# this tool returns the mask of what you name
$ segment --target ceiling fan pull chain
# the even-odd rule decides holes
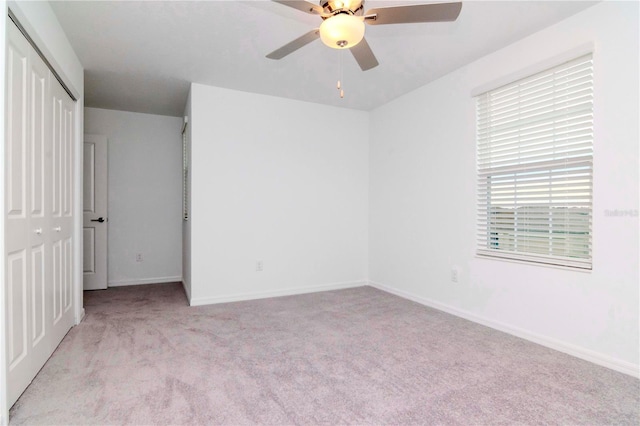
[[[338,88],[340,94],[340,98],[344,98],[343,82],[344,82],[343,75],[343,61],[344,51],[340,51],[339,72],[339,79],[337,85],[337,90]]]

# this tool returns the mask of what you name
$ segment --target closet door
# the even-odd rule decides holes
[[[51,98],[52,124],[51,128],[52,150],[52,161],[50,185],[51,201],[49,214],[51,221],[51,231],[50,235],[52,252],[52,273],[51,277],[52,289],[52,336],[56,347],[73,324],[73,272],[72,263],[73,243],[72,239],[73,219],[73,128],[74,125],[73,103],[58,81],[51,77]]]
[[[5,206],[6,285],[8,402],[12,405],[36,375],[73,323],[72,294],[71,230],[72,146],[73,105],[68,97],[63,101],[58,90],[62,89],[45,64],[16,27],[8,23],[6,90],[7,97],[5,147],[6,153]],[[55,105],[59,105],[59,124],[54,122]]]
[[[46,334],[43,323],[35,319],[45,315],[46,304],[33,288],[45,272],[44,220],[38,217],[38,206],[31,188],[38,183],[33,175],[35,171],[32,159],[33,145],[37,138],[32,131],[32,126],[39,127],[31,121],[32,106],[30,100],[32,94],[31,79],[35,77],[31,68],[30,51],[31,47],[13,25],[8,25],[7,67],[6,78],[7,113],[5,142],[6,156],[5,220],[6,278],[7,327],[6,334],[9,390],[8,394],[9,404],[13,403],[31,380],[33,371],[32,354],[35,348],[46,343],[42,333]]]

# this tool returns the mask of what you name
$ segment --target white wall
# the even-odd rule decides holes
[[[367,270],[368,148],[368,113],[194,84],[191,89],[192,139],[191,304],[201,304],[360,285],[365,282]],[[256,260],[264,261],[264,271],[256,272]]]
[[[6,17],[6,6],[8,5],[39,48],[78,100],[76,104],[76,144],[74,152],[76,162],[74,172],[77,178],[75,187],[74,202],[74,214],[76,215],[74,248],[74,277],[76,305],[75,310],[76,322],[79,322],[83,314],[82,303],[82,274],[81,255],[82,251],[81,228],[82,224],[81,201],[82,175],[81,171],[82,157],[82,143],[84,80],[83,76],[84,70],[51,8],[47,2],[8,2],[1,0],[0,7]],[[0,375],[0,423],[8,421],[8,410],[6,398],[6,376],[4,354],[5,330],[3,326],[0,333],[1,367],[3,371]],[[5,69],[4,60],[6,53],[6,23],[3,19],[0,42],[3,47],[2,58],[0,65],[2,80],[0,85],[2,121],[4,123],[4,107]],[[4,273],[0,273],[0,301],[2,305],[0,309],[0,318],[5,319],[3,298],[4,290]],[[4,138],[2,138],[2,152],[4,152]],[[1,134],[4,135],[4,128],[0,126]],[[4,260],[4,245],[2,245],[2,255]],[[4,177],[4,169],[0,169]]]
[[[182,163],[182,118],[91,108],[85,108],[85,133],[105,135],[108,139],[108,163],[109,171],[108,186],[108,276],[109,286],[143,284],[161,282],[181,281],[182,222],[181,215],[182,183],[181,177]],[[137,253],[142,254],[143,262],[136,262]]]
[[[638,77],[638,3],[605,2],[460,69],[371,113],[372,133],[370,152],[370,280],[376,285],[405,296],[631,374],[638,374],[639,323],[638,308],[639,258],[638,217],[606,217],[605,210],[638,210],[638,122],[639,118]],[[474,88],[573,49],[586,43],[594,43],[594,91],[595,103],[594,168],[593,271],[589,273],[475,258],[475,101],[470,94]],[[455,285],[450,279],[452,265],[460,266],[460,281]]]

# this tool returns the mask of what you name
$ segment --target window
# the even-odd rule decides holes
[[[478,235],[477,255],[504,258],[587,269],[591,269],[592,212],[593,116],[593,89],[592,56],[589,54],[528,77],[484,93],[477,97]]]

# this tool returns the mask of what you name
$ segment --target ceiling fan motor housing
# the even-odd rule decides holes
[[[355,15],[359,16],[363,15],[364,5],[364,0],[320,0],[320,5],[324,11],[327,16],[323,16],[323,19],[326,19],[330,17],[339,13],[347,13],[351,15]]]

